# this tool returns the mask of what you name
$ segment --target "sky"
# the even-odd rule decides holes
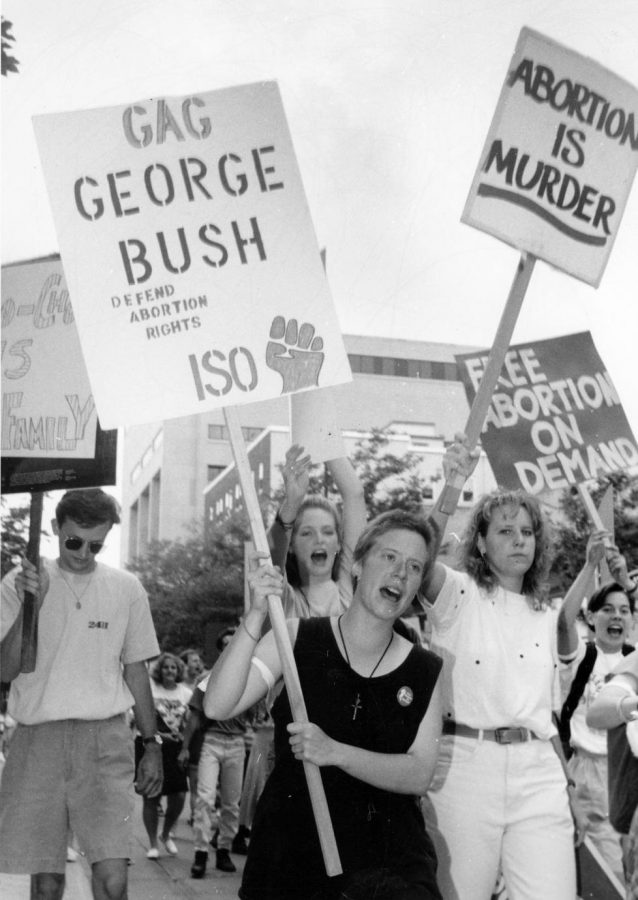
[[[150,97],[190,94],[262,80],[278,81],[319,245],[326,248],[328,280],[343,333],[491,346],[518,261],[519,251],[459,221],[520,29],[525,25],[597,61],[638,88],[638,4],[633,0],[347,0],[109,0],[4,0],[3,16],[12,22],[20,73],[2,79],[2,263],[31,258],[59,251],[31,122],[32,115],[130,103]],[[514,343],[589,330],[617,388],[634,433],[638,435],[637,345],[638,341],[638,300],[634,270],[638,232],[638,187],[634,185],[602,283],[597,290],[541,262],[537,263],[513,336]]]

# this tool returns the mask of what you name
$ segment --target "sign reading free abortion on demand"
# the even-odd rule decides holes
[[[528,28],[522,28],[461,220],[545,261],[595,287],[599,285],[617,233],[638,164],[638,89],[598,64]]]
[[[323,268],[278,88],[273,81],[180,97],[162,97],[121,106],[37,116],[34,123],[74,313],[100,420],[106,428],[177,417],[352,380],[351,372]]]
[[[485,421],[481,439],[498,484],[508,488],[521,488],[533,494],[560,489],[638,465],[638,448],[617,393],[588,331],[577,334],[509,347]],[[489,354],[458,354],[456,359],[469,403],[473,401]]]

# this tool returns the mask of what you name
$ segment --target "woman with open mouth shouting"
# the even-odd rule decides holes
[[[287,584],[282,599],[285,617],[303,617],[337,615],[349,606],[352,595],[351,569],[353,549],[366,521],[363,488],[348,458],[333,459],[326,464],[343,499],[343,514],[325,497],[319,494],[308,494],[311,460],[300,445],[293,444],[287,452],[282,472],[285,486],[285,496],[269,533],[273,563],[286,572]]]
[[[435,877],[436,860],[416,797],[426,790],[434,768],[442,721],[438,682],[441,662],[435,655],[398,634],[393,624],[411,605],[431,560],[433,538],[427,522],[416,514],[394,510],[374,519],[363,532],[353,553],[354,594],[348,610],[332,617],[288,619],[288,626],[309,722],[294,722],[285,688],[274,701],[276,763],[258,803],[239,896],[244,900],[410,900],[441,900]],[[265,564],[250,572],[251,608],[210,675],[204,705],[207,717],[234,717],[255,703],[282,679],[282,669],[272,631],[258,639],[267,613],[267,595],[284,593],[284,580],[277,568]],[[326,873],[303,770],[304,761],[320,767],[343,873],[330,879]]]

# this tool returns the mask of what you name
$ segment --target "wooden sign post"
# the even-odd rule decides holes
[[[225,407],[224,414],[239,479],[241,485],[255,550],[269,554],[267,538],[236,407]],[[281,601],[277,596],[269,596],[268,601],[270,619],[282,665],[284,679],[294,719],[300,722],[309,722]],[[341,874],[342,870],[319,768],[315,765],[304,761],[304,769],[327,874],[332,877]]]

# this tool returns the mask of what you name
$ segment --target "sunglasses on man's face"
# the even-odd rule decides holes
[[[67,537],[64,537],[64,546],[71,551],[79,551],[86,543],[88,545],[90,553],[94,555],[100,552],[104,545],[104,541],[88,541],[76,536],[71,536]]]

